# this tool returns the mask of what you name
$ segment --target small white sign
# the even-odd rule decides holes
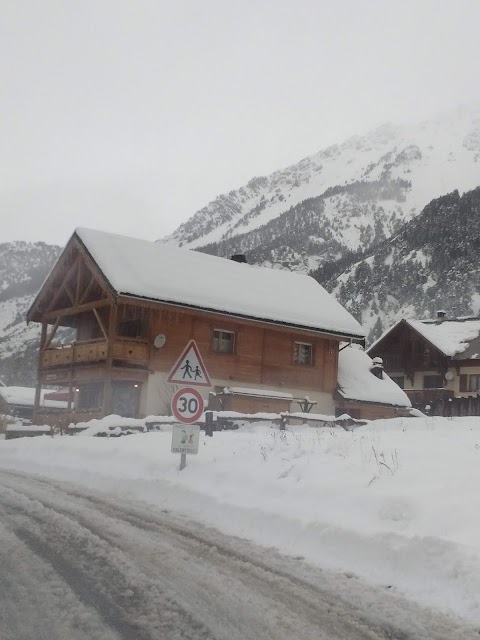
[[[195,425],[182,424],[184,425],[173,425],[172,434],[172,440],[171,449],[172,453],[194,454],[198,454],[200,427]]]

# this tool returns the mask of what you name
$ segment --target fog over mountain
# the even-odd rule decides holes
[[[220,196],[196,213],[171,235],[161,241],[228,257],[234,253],[246,253],[250,262],[306,271],[317,268],[324,262],[340,258],[348,251],[365,250],[393,234],[406,221],[416,216],[430,200],[456,189],[462,192],[480,185],[480,108],[461,108],[437,118],[411,126],[384,125],[364,136],[356,136],[342,143],[327,148],[293,165],[265,177],[252,178],[245,186]]]
[[[480,248],[480,152],[480,108],[463,108],[413,126],[384,125],[364,136],[357,136],[321,151],[269,176],[252,178],[245,186],[220,196],[196,213],[173,233],[159,242],[227,257],[235,253],[245,253],[250,263],[311,273],[362,322],[371,340],[403,314],[421,318],[431,314],[440,306],[453,314],[472,314],[480,311],[480,281],[478,263]],[[41,243],[12,242],[0,245],[0,377],[10,384],[32,384],[36,376],[36,355],[39,327],[25,324],[25,313],[59,252],[60,247]]]

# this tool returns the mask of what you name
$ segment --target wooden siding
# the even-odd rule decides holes
[[[414,371],[425,371],[432,370],[443,372],[448,369],[448,358],[404,322],[400,322],[397,327],[372,349],[368,351],[371,358],[378,357],[383,358],[385,371],[390,372],[397,372],[402,371],[411,376]]]
[[[260,323],[238,321],[222,316],[206,318],[194,313],[178,313],[174,311],[163,311],[154,315],[150,327],[150,342],[151,346],[156,335],[163,333],[166,337],[166,343],[160,350],[150,346],[150,371],[168,372],[190,339],[195,339],[211,378],[277,387],[296,388],[333,393],[336,385],[336,372],[338,353],[338,341],[314,333],[275,327],[266,327]],[[219,353],[213,350],[212,337],[215,329],[235,332],[235,350],[233,354]],[[314,349],[314,363],[310,365],[300,365],[293,362],[294,341],[301,341],[311,343]]]
[[[383,406],[372,403],[360,403],[350,402],[343,400],[337,400],[337,413],[345,413],[353,418],[358,419],[371,420],[393,418],[397,416],[403,416],[408,415],[409,411],[408,409],[398,409],[394,407]]]

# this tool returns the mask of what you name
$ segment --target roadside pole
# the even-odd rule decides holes
[[[180,466],[180,470],[183,470],[186,466],[186,453],[181,453]]]
[[[173,366],[167,378],[168,383],[174,384],[189,385],[180,389],[174,394],[171,404],[172,413],[180,424],[173,426],[171,452],[181,454],[179,470],[183,470],[186,466],[186,454],[198,454],[200,427],[195,424],[204,412],[204,401],[202,395],[195,387],[212,387],[211,381],[195,340],[190,340]],[[213,435],[213,415],[210,411],[210,435]]]
[[[211,411],[206,411],[205,414],[205,435],[208,436],[213,437],[213,412]]]
[[[198,454],[200,427],[194,424],[200,417],[204,410],[204,403],[201,394],[195,388],[184,388],[177,391],[173,397],[171,406],[173,414],[180,424],[173,425],[171,449],[172,453],[181,453],[179,470],[183,470],[186,466],[186,453],[195,455]]]

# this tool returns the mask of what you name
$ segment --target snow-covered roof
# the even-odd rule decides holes
[[[401,407],[410,407],[411,403],[404,391],[384,372],[381,379],[375,376],[371,371],[373,362],[366,352],[355,346],[349,346],[340,351],[338,369],[338,391],[345,399],[391,405]]]
[[[339,335],[362,339],[366,335],[358,322],[322,287],[311,277],[295,273],[244,264],[198,252],[134,238],[83,228],[75,230],[77,235],[117,294],[182,305],[310,329],[330,332]]]
[[[405,318],[385,332],[367,349],[371,353],[377,345],[403,321],[442,353],[457,360],[480,357],[480,318],[466,318],[444,319],[440,322],[435,320],[415,320]]]
[[[432,321],[424,321],[407,320],[408,324],[419,333],[444,354],[451,357],[462,354],[466,351],[472,341],[476,340],[480,335],[480,319],[447,320],[440,323]]]
[[[35,388],[31,388],[18,386],[6,386],[4,387],[0,387],[0,394],[9,405],[12,405],[28,407],[33,407],[35,398]],[[40,406],[52,408],[67,408],[68,403],[64,401],[52,400],[46,400],[44,396],[52,391],[47,389],[42,389],[40,396]]]

